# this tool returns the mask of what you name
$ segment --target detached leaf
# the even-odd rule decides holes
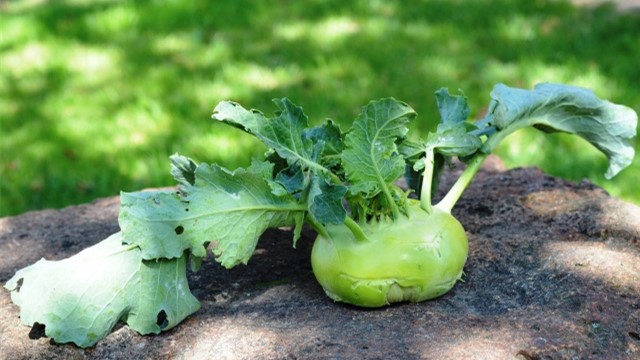
[[[342,154],[342,161],[350,187],[352,193],[362,192],[368,197],[372,197],[381,192],[396,180],[403,175],[405,164],[403,157],[398,153],[397,140],[404,138],[408,130],[407,125],[416,115],[413,109],[406,104],[391,98],[370,102],[354,122],[352,128],[347,134],[345,141],[346,148]]]
[[[535,86],[534,90],[529,90],[510,88],[502,84],[496,85],[491,93],[492,100],[489,109],[490,122],[500,131],[486,142],[484,152],[490,152],[502,138],[523,127],[533,126],[548,132],[564,132],[578,135],[588,141],[606,155],[609,160],[609,167],[605,175],[608,180],[631,163],[635,152],[630,141],[635,136],[638,119],[637,114],[630,108],[599,99],[591,90],[578,87],[558,84],[543,83]]]
[[[121,209],[119,220],[125,242],[138,245],[142,250],[142,256],[146,259],[179,257],[186,250],[190,250],[194,256],[204,257],[206,253],[205,244],[212,243],[216,260],[228,269],[240,263],[247,263],[253,252],[260,236],[267,228],[296,225],[296,214],[306,210],[306,206],[297,203],[293,197],[287,194],[274,194],[272,187],[266,179],[271,176],[271,164],[267,167],[255,163],[250,168],[237,170],[232,172],[218,166],[203,164],[199,165],[195,173],[195,185],[187,189],[188,196],[182,197],[175,193],[163,191],[157,192],[125,193],[121,194]]]
[[[31,326],[37,323],[45,326],[45,335],[60,343],[72,342],[81,347],[89,347],[109,334],[118,321],[124,321],[133,329],[142,334],[157,333],[171,328],[199,309],[200,304],[190,292],[186,277],[185,256],[170,260],[143,261],[139,248],[122,245],[122,233],[116,233],[105,240],[69,258],[59,261],[48,261],[43,259],[32,265],[18,271],[5,286],[11,293],[12,301],[20,307],[20,316],[24,324]]]

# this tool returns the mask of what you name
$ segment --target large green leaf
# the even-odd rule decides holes
[[[637,114],[630,108],[599,99],[591,90],[578,87],[558,84],[543,83],[536,85],[533,90],[511,88],[498,83],[491,93],[491,100],[488,119],[491,125],[495,126],[499,131],[484,144],[484,152],[490,152],[502,138],[523,127],[533,126],[547,132],[564,132],[578,135],[588,141],[606,155],[609,160],[609,167],[605,175],[606,178],[611,178],[631,163],[635,152],[630,141],[635,136],[638,119]]]
[[[193,186],[185,186],[187,196],[168,191],[125,193],[121,194],[121,211],[119,217],[119,222],[126,242],[140,246],[142,250],[142,256],[147,259],[180,257],[185,250],[190,250],[193,255],[203,258],[206,254],[206,245],[213,243],[213,251],[221,265],[229,268],[241,263],[246,263],[252,255],[261,234],[268,228],[293,225],[301,226],[300,213],[306,210],[306,205],[299,204],[292,196],[285,194],[276,195],[272,187],[266,179],[271,177],[272,167],[256,161],[251,167],[232,172],[215,165],[200,164],[195,172],[195,182]]]
[[[221,102],[214,110],[212,118],[242,129],[255,136],[284,159],[291,165],[297,164],[303,168],[328,175],[329,170],[320,163],[320,159],[314,161],[313,156],[314,150],[318,141],[330,144],[326,149],[334,151],[341,148],[340,130],[331,122],[327,123],[324,127],[308,128],[308,120],[301,107],[296,106],[287,98],[273,100],[279,110],[274,118],[268,119],[260,112],[256,110],[247,110],[235,102]]]
[[[403,174],[405,165],[403,157],[399,154],[396,142],[400,139],[404,138],[408,130],[406,125],[417,115],[409,105],[390,98],[370,102],[354,122],[351,130],[347,133],[345,141],[345,149],[342,154],[342,161],[350,187],[351,193],[363,193],[367,197],[372,197],[380,193]]]
[[[20,307],[20,316],[24,324],[31,326],[37,324],[45,326],[45,334],[59,343],[73,342],[81,347],[91,346],[110,332],[118,321],[124,321],[133,329],[142,334],[157,333],[171,328],[199,309],[200,304],[190,292],[186,277],[185,256],[170,260],[143,261],[139,248],[122,244],[122,233],[116,233],[105,240],[69,258],[59,261],[48,261],[43,259],[32,265],[18,271],[5,286],[11,293],[12,301]]]
[[[256,136],[281,158],[286,160],[288,167],[278,173],[276,180],[297,197],[301,195],[308,195],[308,212],[321,223],[335,223],[340,220],[344,221],[346,211],[334,193],[323,193],[338,191],[344,188],[339,177],[329,169],[340,165],[340,154],[343,148],[342,133],[337,125],[329,120],[322,125],[309,128],[307,116],[303,113],[302,108],[295,105],[287,98],[273,100],[279,110],[273,118],[267,119],[258,111],[245,109],[237,103],[229,102],[222,102],[214,109],[213,118],[244,130]]]

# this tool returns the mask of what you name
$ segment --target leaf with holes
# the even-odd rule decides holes
[[[69,258],[59,261],[49,261],[42,259],[36,263],[17,272],[4,286],[11,291],[12,301],[20,307],[20,316],[24,324],[37,327],[44,326],[44,334],[59,343],[72,342],[81,347],[89,347],[108,334],[119,321],[124,321],[133,329],[142,334],[155,334],[173,327],[200,308],[199,302],[191,293],[187,282],[185,256],[170,260],[143,261],[139,248],[129,245],[122,245],[122,233],[116,233],[105,240]]]
[[[460,278],[468,253],[467,232],[450,212],[492,149],[505,137],[517,129],[530,125],[545,131],[575,133],[589,141],[611,158],[610,177],[629,164],[635,152],[630,142],[636,131],[637,116],[632,109],[598,99],[591,91],[570,86],[543,84],[532,90],[511,89],[503,85],[495,86],[486,118],[471,124],[466,121],[471,112],[463,95],[452,95],[444,88],[435,93],[442,121],[424,143],[407,140],[408,124],[417,114],[406,104],[391,98],[374,101],[365,106],[345,136],[332,120],[310,128],[303,110],[285,98],[274,100],[279,111],[270,119],[255,110],[247,110],[234,102],[221,102],[214,110],[213,118],[242,129],[261,140],[269,149],[264,158],[232,172],[216,165],[200,164],[181,155],[172,156],[172,174],[179,184],[179,191],[157,191],[122,194],[119,221],[122,232],[69,259],[58,262],[42,261],[19,271],[7,284],[25,322],[59,342],[72,342],[88,347],[107,334],[120,319],[141,333],[155,333],[172,326],[199,307],[189,292],[185,277],[185,254],[190,252],[192,269],[200,267],[210,243],[217,261],[227,268],[249,261],[260,237],[270,227],[293,226],[294,243],[299,238],[304,221],[318,233],[311,252],[311,269],[330,298],[369,308],[404,301],[423,301],[445,294]],[[440,202],[433,204],[431,195],[445,163],[455,156],[468,164]],[[409,199],[409,193],[396,183],[407,167],[408,183],[420,192],[420,200]]]
[[[272,167],[260,162],[255,162],[247,169],[238,169],[232,172],[216,165],[201,164],[195,171],[194,186],[183,185],[188,195],[184,196],[175,192],[166,191],[127,193],[122,194],[119,221],[126,242],[140,246],[143,258],[147,259],[180,257],[185,250],[189,250],[195,256],[203,258],[206,254],[205,245],[212,243],[214,253],[221,264],[228,268],[247,262],[253,253],[259,238],[266,229],[283,226],[302,226],[302,213],[307,210],[306,204],[299,204],[290,194],[275,194],[272,185],[266,179],[271,178]]]

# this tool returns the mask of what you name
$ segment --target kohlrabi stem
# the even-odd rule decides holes
[[[477,172],[488,155],[487,153],[479,152],[468,162],[467,166],[463,172],[446,195],[435,207],[448,213],[450,213],[452,209]]]
[[[392,214],[393,219],[396,220],[400,218],[400,212],[399,208],[395,202],[388,187],[385,185],[382,189],[384,193],[389,206],[391,208]]]
[[[432,213],[431,192],[432,182],[433,178],[434,160],[434,148],[428,147],[426,151],[425,164],[425,170],[424,168],[422,183],[420,197],[420,207],[428,213]]]
[[[354,236],[355,240],[359,242],[364,242],[368,240],[368,239],[366,235],[360,226],[351,218],[347,216],[345,220],[345,224],[350,230]]]
[[[330,239],[330,236],[325,226],[320,223],[314,217],[309,214],[306,215],[305,221],[321,236],[327,239]]]

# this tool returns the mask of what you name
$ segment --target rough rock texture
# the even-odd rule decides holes
[[[175,328],[158,336],[141,336],[122,325],[93,348],[83,350],[71,345],[51,345],[47,338],[29,339],[30,327],[22,325],[8,292],[0,288],[0,359],[171,359],[295,359],[299,358],[380,359],[640,359],[640,208],[608,196],[604,191],[587,182],[576,184],[550,177],[533,168],[504,171],[494,158],[484,167],[453,211],[469,234],[470,250],[464,281],[438,300],[415,304],[402,304],[369,311],[333,302],[325,296],[311,273],[309,257],[314,234],[307,232],[295,250],[291,246],[291,234],[281,229],[265,233],[250,264],[226,271],[209,258],[199,273],[188,275],[193,293],[202,301],[202,309]],[[65,258],[117,231],[118,198],[111,198],[65,209],[39,211],[0,220],[0,282],[5,283],[15,271],[42,258],[57,259]]]

